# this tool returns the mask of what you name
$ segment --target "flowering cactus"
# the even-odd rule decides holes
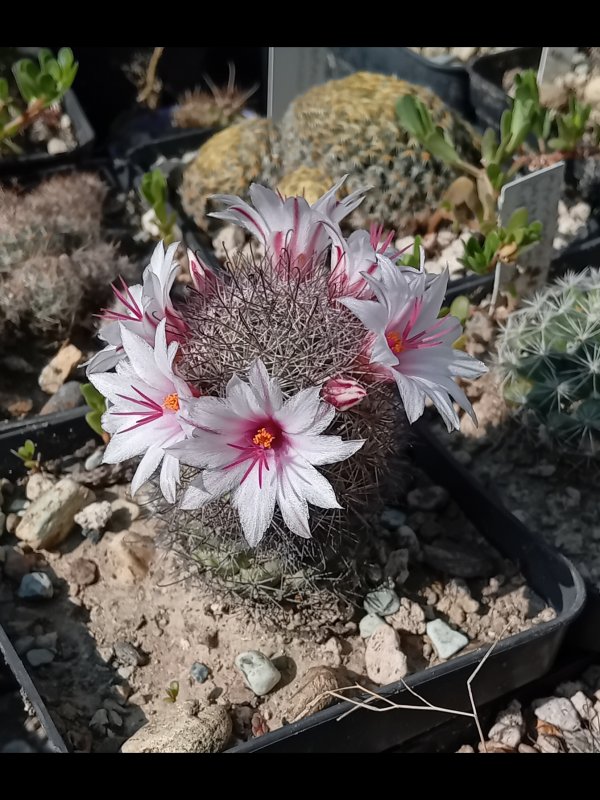
[[[112,315],[109,357],[120,359],[116,373],[95,374],[93,361],[89,378],[110,401],[102,423],[113,437],[105,455],[107,462],[144,454],[132,488],[136,489],[162,461],[160,487],[169,504],[176,500],[171,519],[187,550],[204,566],[232,580],[251,572],[256,583],[280,582],[282,574],[327,561],[327,553],[339,556],[341,539],[365,530],[364,508],[374,509],[381,502],[379,485],[389,471],[392,457],[403,450],[402,404],[411,423],[422,414],[427,398],[438,408],[449,428],[459,427],[453,400],[472,414],[469,401],[453,380],[456,376],[477,377],[486,367],[451,346],[462,330],[455,317],[438,318],[449,276],[427,276],[423,269],[396,265],[399,254],[389,246],[393,237],[378,229],[344,238],[338,222],[361,202],[364,192],[357,192],[338,203],[334,195],[338,185],[310,206],[303,198],[285,198],[263,187],[253,186],[250,194],[256,209],[235,197],[220,197],[228,209],[215,215],[251,229],[267,250],[264,256],[237,254],[218,275],[189,253],[192,282],[185,302],[175,309],[165,290],[173,281],[172,251],[157,251],[141,285],[117,296],[125,310]],[[176,499],[178,481],[184,486]]]

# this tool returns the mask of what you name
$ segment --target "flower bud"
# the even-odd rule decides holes
[[[324,384],[322,391],[322,396],[325,401],[334,406],[337,410],[342,412],[348,410],[362,401],[368,392],[355,380],[341,377],[331,379]]]
[[[194,288],[199,292],[205,295],[210,294],[217,280],[217,276],[208,265],[196,256],[192,250],[188,248],[187,252],[189,264],[189,269]]]

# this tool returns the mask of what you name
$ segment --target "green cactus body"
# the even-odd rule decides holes
[[[545,439],[562,452],[596,458],[600,455],[600,269],[589,269],[576,275],[570,274],[548,287],[511,316],[498,340],[498,361],[505,378],[505,399],[518,410],[523,421],[537,425]]]
[[[416,215],[435,206],[456,176],[453,170],[412,140],[398,124],[395,109],[398,98],[408,93],[417,94],[431,111],[435,123],[449,133],[460,156],[467,161],[478,162],[478,136],[430,91],[390,76],[361,71],[341,80],[331,81],[311,89],[294,101],[277,127],[265,120],[249,120],[217,134],[199,150],[196,160],[185,171],[181,192],[185,208],[203,226],[208,197],[215,193],[246,195],[250,183],[257,181],[287,191],[313,196],[319,187],[324,191],[346,174],[350,175],[344,190],[350,192],[367,184],[373,188],[355,213],[352,222],[357,228],[376,220],[403,230],[410,226]]]

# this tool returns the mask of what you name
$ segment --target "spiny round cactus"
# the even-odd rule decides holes
[[[300,196],[305,198],[308,203],[312,204],[327,191],[331,184],[329,177],[323,170],[317,167],[310,167],[302,166],[291,172],[287,173],[285,177],[278,181],[277,189],[284,197]]]
[[[600,457],[600,269],[589,269],[577,274],[569,274],[528,301],[523,309],[512,314],[498,340],[498,362],[505,379],[505,396],[508,402],[517,408],[524,422],[534,424],[545,439],[562,452],[587,457]]]
[[[349,192],[367,185],[373,188],[367,199],[351,218],[353,227],[360,228],[372,222],[383,223],[401,230],[412,223],[415,215],[434,207],[455,177],[453,171],[410,139],[396,119],[396,102],[403,94],[417,94],[431,111],[435,123],[449,132],[461,157],[468,161],[478,161],[478,136],[429,90],[386,75],[360,71],[348,77],[312,88],[293,102],[276,129],[263,120],[247,122],[216,135],[200,149],[196,159],[185,172],[181,191],[185,208],[203,226],[209,195],[217,193],[246,195],[250,185],[255,179],[288,195],[301,194],[304,186],[319,197],[322,188],[333,184],[346,174],[350,176],[345,190]]]
[[[210,196],[219,193],[246,195],[250,184],[260,178],[270,167],[275,170],[278,158],[275,152],[277,131],[270,121],[265,119],[250,119],[231,126],[211,137],[200,149],[193,163],[185,170],[180,191],[184,208],[201,228],[207,228],[211,220],[206,217],[207,212],[215,209],[210,202]]]

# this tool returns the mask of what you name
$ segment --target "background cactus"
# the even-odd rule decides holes
[[[478,136],[430,91],[390,76],[359,71],[344,79],[331,81],[311,89],[294,101],[275,130],[266,120],[253,120],[219,133],[201,148],[196,159],[185,172],[181,191],[186,210],[203,226],[208,195],[216,192],[246,195],[250,182],[257,181],[293,194],[304,188],[311,194],[320,195],[322,186],[329,187],[348,172],[347,193],[368,184],[374,187],[352,218],[352,225],[360,228],[374,220],[404,230],[413,227],[415,215],[434,207],[455,176],[452,170],[439,159],[433,157],[399,126],[395,112],[396,102],[402,95],[415,94],[427,105],[436,124],[449,131],[461,158],[478,161]]]
[[[545,439],[565,453],[596,458],[600,455],[600,269],[590,269],[578,274],[570,274],[548,287],[525,305],[523,309],[512,314],[498,340],[498,357],[500,368],[505,378],[505,397],[518,411],[522,420],[535,425]]]
[[[17,190],[0,191],[0,344],[6,344],[9,338],[20,335],[39,337],[67,334],[74,324],[110,292],[110,283],[118,274],[131,275],[132,266],[127,259],[120,256],[112,245],[101,240],[101,230],[107,187],[97,175],[89,173],[74,173],[69,175],[52,177],[27,194]]]

